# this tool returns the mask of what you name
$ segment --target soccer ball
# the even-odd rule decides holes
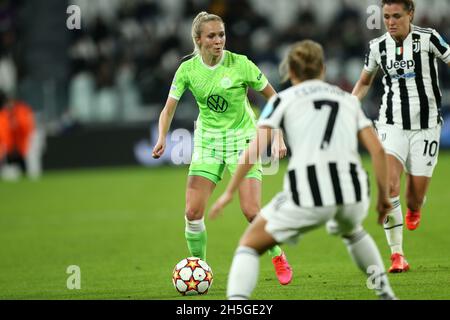
[[[189,295],[206,294],[211,286],[213,281],[213,274],[211,269],[207,263],[199,258],[193,257],[189,257],[180,261],[173,270],[172,281],[175,288],[181,295]]]

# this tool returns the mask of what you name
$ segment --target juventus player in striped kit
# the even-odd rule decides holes
[[[409,265],[404,256],[402,245],[403,239],[403,218],[399,195],[401,175],[404,170],[406,174],[406,197],[407,211],[405,219],[408,230],[414,230],[419,226],[421,210],[433,171],[437,163],[441,125],[441,94],[438,83],[437,57],[450,66],[450,47],[434,29],[418,27],[412,24],[415,8],[413,0],[382,0],[383,15],[387,33],[380,37],[371,41],[361,76],[352,93],[362,100],[366,95],[380,66],[384,74],[383,82],[385,90],[376,126],[379,136],[388,155],[390,190],[390,199],[393,208],[384,222],[385,233],[391,250],[391,265],[389,272],[397,273],[409,270]]]
[[[270,99],[261,116],[257,137],[242,156],[237,170],[223,195],[217,201],[208,215],[214,219],[232,199],[240,184],[259,154],[265,151],[274,129],[282,128],[291,146],[292,153],[285,178],[283,190],[265,207],[245,232],[235,253],[228,280],[227,295],[228,299],[248,299],[257,283],[259,264],[259,256],[276,243],[296,242],[298,237],[326,223],[329,233],[342,236],[350,254],[358,267],[366,274],[370,266],[375,267],[373,277],[377,279],[379,285],[374,288],[381,299],[396,299],[389,284],[378,248],[372,238],[362,227],[362,222],[366,216],[369,205],[368,178],[362,166],[358,152],[358,140],[368,149],[372,158],[378,186],[378,222],[382,222],[391,207],[388,196],[388,179],[386,154],[370,122],[363,113],[358,99],[336,87],[323,82],[325,70],[322,46],[315,42],[307,40],[295,44],[282,65],[293,86]]]

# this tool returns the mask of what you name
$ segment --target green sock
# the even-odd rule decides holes
[[[269,249],[268,252],[271,257],[271,258],[275,258],[276,256],[280,256],[282,253],[282,249],[277,245],[275,245],[275,246]]]
[[[206,261],[206,253],[207,237],[207,233],[205,229],[203,232],[197,233],[185,232],[185,236],[190,254],[191,256],[200,258],[201,259],[205,261]]]

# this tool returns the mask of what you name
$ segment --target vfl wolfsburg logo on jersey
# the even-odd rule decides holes
[[[210,109],[211,110],[218,113],[223,113],[227,110],[228,106],[228,102],[222,97],[218,95],[212,95],[208,97],[207,104]]]
[[[220,85],[223,87],[221,88],[227,89],[231,87],[232,85],[232,81],[229,77],[225,77],[221,80]]]

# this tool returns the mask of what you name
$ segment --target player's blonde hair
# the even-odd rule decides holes
[[[279,67],[283,83],[289,79],[289,70],[291,70],[300,81],[319,78],[324,68],[324,52],[322,46],[317,42],[310,40],[306,40],[294,43]]]
[[[200,53],[200,48],[198,45],[196,40],[201,36],[202,27],[203,23],[205,23],[211,21],[218,21],[224,24],[224,23],[221,17],[217,15],[209,13],[205,11],[201,11],[194,19],[192,25],[191,34],[194,45],[194,50],[192,54],[192,55],[196,55]]]

